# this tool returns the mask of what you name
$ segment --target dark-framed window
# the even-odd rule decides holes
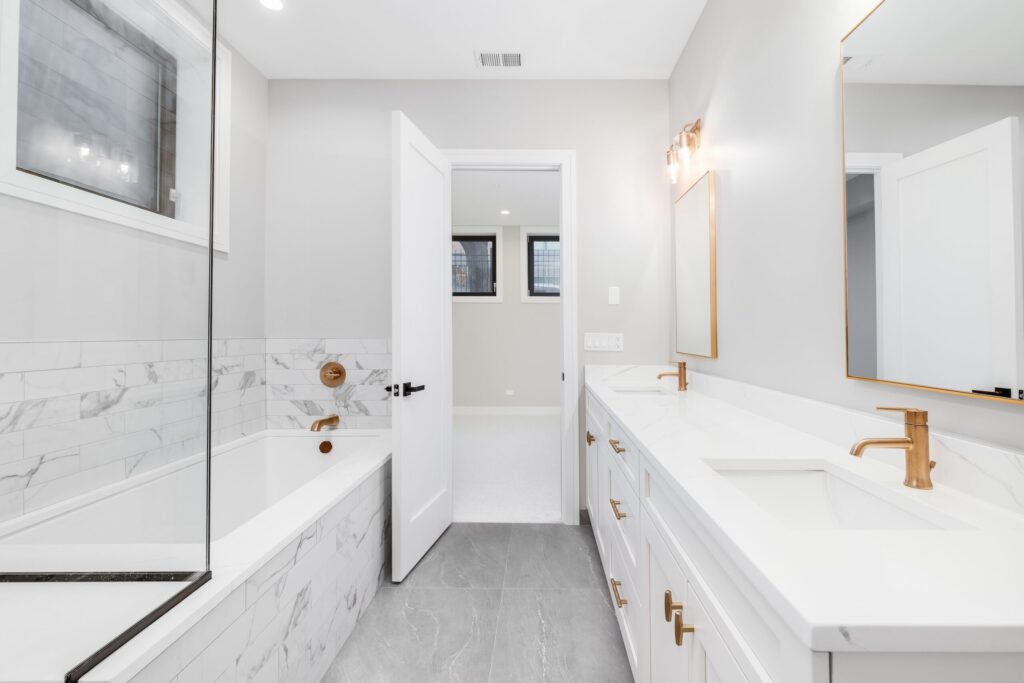
[[[497,293],[497,235],[452,235],[452,291],[454,296],[496,297]]]
[[[528,294],[532,297],[558,297],[560,293],[560,238],[556,235],[527,235],[527,276]]]
[[[177,59],[134,24],[98,0],[21,0],[18,68],[17,169],[172,218],[176,200]]]

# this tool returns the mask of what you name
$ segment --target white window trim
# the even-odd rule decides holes
[[[529,295],[528,250],[528,237],[532,235],[549,235],[560,236],[560,230],[556,227],[520,227],[520,284],[521,302],[535,304],[559,304],[562,296],[533,296]]]
[[[20,0],[0,0],[0,193],[166,237],[206,247],[209,241],[209,229],[205,220],[200,224],[164,216],[99,195],[16,170],[16,164],[19,22]],[[229,193],[230,165],[230,150],[231,52],[218,40],[216,77],[217,81],[215,135],[214,250],[229,252],[230,220]],[[167,15],[191,35],[199,45],[210,46],[210,29],[175,0],[154,0]]]
[[[494,304],[503,304],[503,238],[501,226],[454,226],[452,230],[453,240],[456,236],[463,235],[472,236],[477,235],[494,236],[496,245],[495,256],[495,277],[496,291],[494,297],[480,296],[452,296],[453,302],[471,304],[479,303]]]

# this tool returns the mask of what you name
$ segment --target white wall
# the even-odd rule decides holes
[[[272,81],[270,85],[270,131],[267,219],[267,336],[387,337],[390,331],[390,111],[400,108],[441,148],[552,148],[577,150],[578,176],[580,331],[627,331],[624,354],[582,354],[581,362],[649,362],[667,360],[671,283],[669,265],[669,200],[662,180],[668,113],[665,81]],[[622,287],[622,306],[607,306],[607,286]]]
[[[502,231],[502,244],[498,252],[502,260],[503,303],[456,302],[453,306],[454,398],[455,406],[558,406],[560,402],[561,370],[561,306],[553,303],[522,303],[520,289],[526,266],[521,258],[520,231],[530,229],[506,225]],[[515,396],[505,396],[506,389],[513,389]]]
[[[0,194],[0,217],[4,246],[0,251],[0,292],[4,292],[0,320],[0,341],[159,339],[205,338],[207,325],[207,249]],[[262,291],[266,125],[266,80],[238,55],[233,55],[232,94],[236,101],[232,110],[231,254],[217,256],[216,272],[215,335],[263,337]]]
[[[875,0],[795,0],[785,3],[766,3],[755,0],[710,0],[672,75],[670,85],[672,131],[700,115],[704,118],[703,146],[688,174],[690,178],[710,164],[717,170],[719,337],[719,360],[688,359],[697,370],[868,411],[881,404],[911,404],[930,411],[933,426],[1016,448],[1024,447],[1023,407],[854,381],[845,379],[840,99],[838,71],[840,38],[875,5]]]

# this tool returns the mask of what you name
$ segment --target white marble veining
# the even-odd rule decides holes
[[[698,524],[808,648],[820,651],[917,652],[1024,652],[1024,594],[1019,585],[1024,572],[1024,520],[1013,503],[1022,454],[937,433],[933,441],[936,487],[930,492],[904,488],[900,463],[849,456],[849,447],[857,438],[900,434],[901,423],[693,372],[689,392],[669,394],[614,391],[610,382],[649,380],[666,368],[587,366],[587,391],[609,411],[641,450],[651,467],[670,488],[684,513]],[[953,519],[964,529],[834,529],[792,528],[771,515],[714,469],[730,461],[755,468],[779,460],[808,464],[860,481],[883,499],[934,520]],[[964,486],[957,478],[968,469],[978,470]],[[985,483],[1006,476],[1008,487]]]
[[[35,342],[0,343],[0,497],[0,522],[128,478],[200,452],[205,447],[207,342],[201,339],[174,340]],[[385,391],[390,375],[389,341],[385,339],[216,339],[213,343],[212,382],[212,441],[215,446],[271,428],[307,430],[312,419],[338,413],[345,428],[385,428],[390,426],[390,401]],[[330,390],[319,382],[318,369],[329,360],[342,361],[348,371],[346,384]]]

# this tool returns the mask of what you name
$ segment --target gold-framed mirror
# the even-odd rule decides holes
[[[711,358],[718,357],[716,235],[715,202],[715,173],[709,170],[692,184],[675,202],[673,214],[676,323],[676,353]]]
[[[843,94],[844,196],[843,236],[846,289],[847,377],[1024,405],[1024,240],[1020,223],[1024,180],[1020,127],[1024,116],[1024,52],[1021,48],[1024,3],[1014,0],[884,0],[842,40],[840,69]]]

